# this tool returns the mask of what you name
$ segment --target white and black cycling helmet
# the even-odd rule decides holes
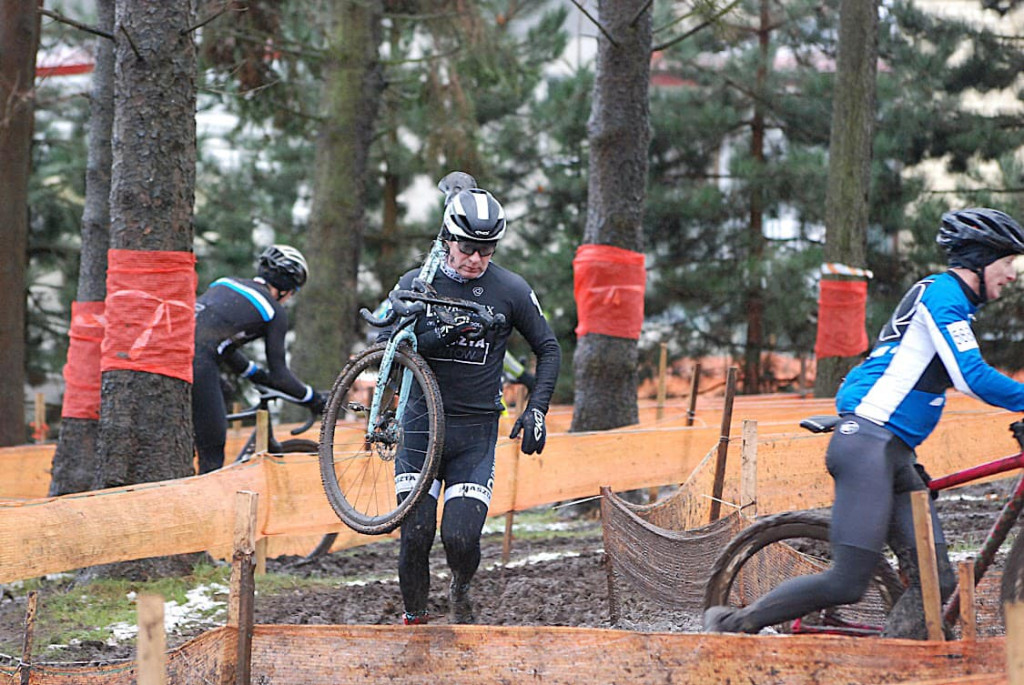
[[[1004,212],[988,208],[971,208],[943,214],[937,242],[945,249],[950,267],[967,268],[979,276],[981,286],[980,293],[983,302],[988,298],[984,283],[984,269],[991,263],[1007,256],[1024,254],[1024,231],[1018,222]]]
[[[287,245],[280,244],[267,247],[260,255],[258,265],[258,275],[271,285],[282,291],[296,291],[306,283],[308,276],[308,267],[305,257],[295,248]]]
[[[443,221],[443,239],[465,240],[479,242],[496,242],[502,238],[506,229],[506,222],[503,207],[488,191],[477,188],[470,188],[457,193],[446,206]]]

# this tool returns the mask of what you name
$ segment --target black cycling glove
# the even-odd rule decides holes
[[[329,392],[314,391],[312,398],[304,404],[310,409],[310,411],[317,415],[322,415],[327,405],[329,397]]]
[[[525,454],[540,454],[543,450],[546,440],[546,432],[545,413],[538,409],[528,405],[525,411],[516,419],[509,437],[513,439],[519,435],[520,430],[524,431],[521,443],[521,451]]]
[[[480,321],[469,315],[457,315],[451,324],[442,323],[439,319],[433,316],[426,317],[424,321],[424,329],[417,333],[417,348],[420,354],[427,356],[435,354],[451,344],[461,337],[475,339],[484,333],[484,326]]]

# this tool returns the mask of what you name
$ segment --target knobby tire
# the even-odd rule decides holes
[[[396,528],[431,487],[439,465],[444,441],[444,420],[442,400],[436,380],[426,361],[409,347],[402,345],[396,350],[385,396],[381,398],[380,424],[375,431],[367,425],[372,394],[376,393],[375,382],[387,343],[382,343],[369,348],[352,359],[338,377],[331,392],[322,422],[319,452],[321,477],[326,495],[333,509],[342,521],[356,532],[371,535],[388,533]],[[425,434],[406,434],[407,421],[400,426],[391,413],[397,402],[397,381],[404,371],[410,371],[415,388],[407,413],[425,427]],[[396,459],[413,456],[423,464],[415,468],[403,460],[402,469],[411,471],[411,491],[399,502],[394,483]]]

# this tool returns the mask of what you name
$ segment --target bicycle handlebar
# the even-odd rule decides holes
[[[506,319],[503,314],[491,314],[485,305],[472,301],[438,295],[431,287],[427,292],[418,289],[408,290],[392,290],[388,297],[392,308],[384,317],[377,317],[365,307],[360,310],[361,316],[372,326],[380,328],[390,326],[399,318],[412,320],[424,313],[428,304],[440,307],[448,307],[470,312],[484,325],[479,338],[488,330],[505,325]],[[450,323],[443,314],[438,314],[444,323]],[[418,285],[414,281],[414,288]]]
[[[253,383],[259,394],[259,401],[254,405],[235,413],[229,413],[225,419],[230,422],[255,416],[260,409],[266,409],[271,400],[281,399],[309,409],[310,415],[304,424],[289,431],[293,435],[298,435],[310,429],[319,417],[308,405],[302,404],[300,400],[294,397],[272,388]]]

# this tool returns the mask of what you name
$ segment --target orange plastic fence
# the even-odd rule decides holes
[[[322,491],[315,455],[280,458],[265,457],[197,477],[61,497],[0,501],[0,583],[125,559],[207,550],[225,556],[232,539],[234,492],[248,490],[260,493],[259,535],[269,538],[268,555],[307,553],[324,532],[339,532],[336,549],[372,541],[340,525]],[[543,455],[520,455],[515,443],[506,439],[499,441],[492,515],[596,495],[604,484],[618,491],[684,482],[719,441],[719,427],[655,427],[588,433],[550,435]],[[826,506],[831,500],[831,483],[822,464],[827,437],[807,434],[760,432],[758,444],[757,513]],[[933,475],[1015,451],[1007,430],[1012,414],[982,409],[980,403],[958,400],[934,436],[919,452]],[[8,486],[17,477],[33,471],[19,460],[27,455],[46,462],[25,480],[42,486],[38,472],[46,472],[52,450],[30,447],[0,451],[1,486],[9,492],[25,485]],[[751,416],[770,416],[769,405],[734,413],[724,498],[735,503],[740,469],[739,449],[740,419]],[[771,420],[758,425],[771,428]]]
[[[473,684],[537,682],[549,685],[567,685],[585,682],[674,683],[678,685],[749,682],[787,684],[944,682],[1005,683],[1005,638],[987,638],[974,641],[941,642],[813,636],[733,636],[712,634],[654,633],[555,627],[450,626],[298,626],[256,625],[252,645],[251,682],[266,685],[420,684],[426,682]],[[221,627],[168,654],[168,685],[193,685],[197,683],[233,683],[236,630]],[[135,682],[133,661],[119,666],[46,668],[31,671],[29,685],[121,685]],[[22,682],[13,668],[0,666],[0,685]]]

